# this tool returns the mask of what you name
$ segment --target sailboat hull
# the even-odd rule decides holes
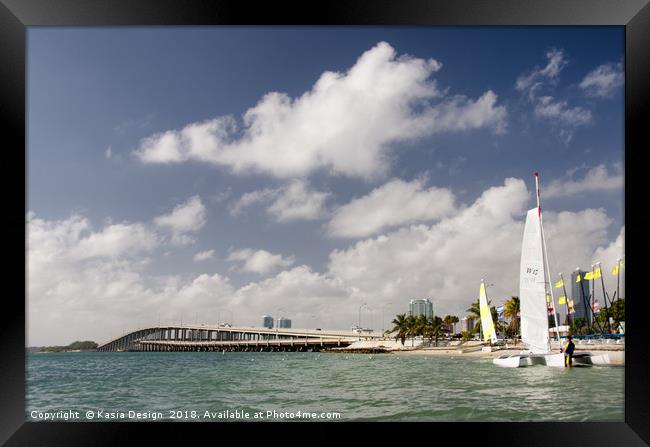
[[[625,365],[624,355],[624,351],[616,351],[614,352],[600,353],[596,354],[592,353],[587,353],[586,358],[590,365],[599,366],[608,366],[612,367]]]
[[[515,368],[519,367],[538,366],[564,367],[564,358],[563,354],[517,354],[513,355],[507,355],[498,357],[493,359],[493,363],[497,366]]]
[[[563,353],[556,353],[554,354],[545,355],[544,358],[544,364],[547,366],[564,368],[565,366],[565,357]]]
[[[546,363],[544,355],[536,354],[526,354],[517,354],[500,356],[493,359],[493,364],[502,367],[508,367],[512,368],[532,366],[539,365],[545,365]]]
[[[532,366],[538,365],[561,368],[565,367],[564,363],[565,361],[563,353],[540,354],[516,354],[504,355],[493,359],[493,365],[512,368]],[[575,367],[602,366],[624,366],[624,352],[613,352],[601,354],[594,354],[589,352],[574,354],[572,364]]]

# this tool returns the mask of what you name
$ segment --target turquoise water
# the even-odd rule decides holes
[[[59,420],[70,410],[70,420],[84,421],[86,412],[91,411],[93,420],[131,420],[167,420],[192,421],[261,420],[290,421],[305,420],[304,413],[314,413],[322,421],[352,420],[395,421],[624,421],[624,368],[585,368],[559,369],[540,366],[514,369],[494,367],[490,359],[446,357],[325,353],[186,353],[91,353],[40,353],[27,355],[27,420],[42,420],[47,413]]]

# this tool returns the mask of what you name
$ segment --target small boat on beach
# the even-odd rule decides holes
[[[485,343],[495,344],[497,341],[496,333],[490,309],[488,305],[485,282],[482,278],[481,282],[479,296],[479,304],[481,323],[481,327],[483,334],[483,338]]]
[[[556,328],[558,326],[555,302],[551,285],[540,201],[539,184],[539,175],[535,173],[537,200],[537,207],[532,209],[527,212],[522,245],[520,268],[520,295],[521,337],[528,350],[515,354],[506,354],[493,359],[494,364],[501,367],[521,367],[539,365],[555,367],[564,367],[565,358],[562,352],[552,352],[549,331],[548,305],[551,304]],[[588,366],[597,365],[601,366],[620,365],[622,360],[618,358],[614,359],[607,353],[576,352],[573,356],[573,366]],[[559,342],[559,336],[556,332],[557,341]]]

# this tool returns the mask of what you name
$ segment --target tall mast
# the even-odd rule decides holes
[[[553,291],[553,287],[551,287],[550,271],[549,269],[547,251],[544,233],[540,199],[539,177],[539,173],[535,172],[536,191],[538,212],[542,239],[542,244],[543,256],[545,264],[545,276],[544,280],[545,284],[546,294],[550,291],[552,308],[556,331],[555,332],[556,340],[559,341],[559,325],[557,319],[557,315]]]
[[[568,325],[570,326],[570,317],[569,300],[566,289],[564,281],[562,272],[560,272],[559,275],[561,281],[564,294],[566,310],[567,314],[566,320]]]
[[[603,293],[603,299],[606,313],[608,313],[607,295],[604,283],[604,279],[602,273],[601,262],[596,262],[593,266],[592,264],[592,269],[596,266],[600,273],[599,277],[600,276]],[[607,327],[610,331],[611,334],[611,325],[609,321],[609,316],[606,322],[607,326]]]
[[[479,337],[482,341],[483,337],[482,327],[484,323],[481,318],[481,323],[479,326]],[[481,303],[480,296],[479,299],[479,317],[480,315]],[[484,280],[482,277],[481,282],[484,288]],[[486,295],[486,301],[487,299],[487,293]]]
[[[583,304],[585,307],[585,312],[589,321],[589,313],[586,311],[590,309],[591,313],[590,330],[594,331],[593,330],[594,324],[598,325],[600,331],[603,332],[599,322],[596,320],[594,312],[593,307],[590,303],[591,296],[586,296],[584,289],[584,277],[579,275],[581,270],[578,266],[575,270],[580,278],[580,284],[583,300]]]
[[[620,274],[621,262],[621,258],[618,258],[617,261],[617,270],[616,268],[617,276],[617,284],[616,295],[616,299],[620,299]]]

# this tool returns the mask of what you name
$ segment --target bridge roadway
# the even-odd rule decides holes
[[[270,329],[266,328],[215,326],[200,324],[193,325],[165,325],[141,328],[122,335],[100,345],[96,350],[101,351],[219,351],[223,350],[234,351],[278,351],[319,350],[326,347],[345,347],[358,340],[370,340],[381,338],[381,333],[371,332],[356,333],[351,331],[318,330],[281,328]]]

